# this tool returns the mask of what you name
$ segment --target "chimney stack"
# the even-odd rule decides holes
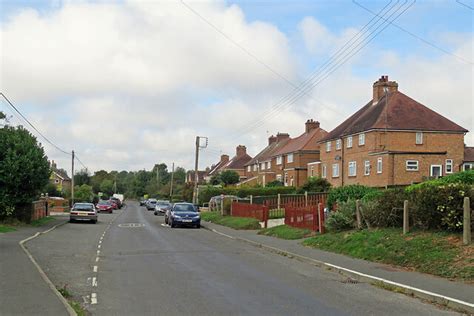
[[[290,137],[288,133],[279,133],[276,135],[277,141],[278,142],[291,138]]]
[[[387,75],[384,75],[373,84],[373,96],[372,105],[376,105],[380,99],[384,96],[386,92],[390,93],[398,91],[398,83],[394,81],[389,81]]]
[[[229,156],[225,154],[221,155],[221,157],[220,162],[223,163],[227,163],[229,160]]]
[[[242,145],[238,145],[236,148],[236,156],[239,157],[246,155],[246,146]]]
[[[271,135],[268,139],[268,145],[272,145],[271,144],[276,142],[277,141],[277,137],[273,135]]]
[[[53,170],[57,170],[57,165],[53,159],[51,162],[51,169]]]
[[[308,133],[313,130],[319,128],[320,124],[318,121],[314,121],[313,119],[308,119],[305,124],[305,132]]]

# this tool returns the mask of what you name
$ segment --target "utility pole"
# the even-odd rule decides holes
[[[200,136],[196,136],[196,142],[195,147],[196,145],[195,152],[195,168],[194,181],[193,200],[193,204],[197,204],[198,202],[198,183],[199,179],[198,172],[199,149],[202,148],[206,148],[208,144],[208,138],[206,137]],[[206,140],[205,146],[200,147],[200,139],[203,138]]]
[[[159,164],[157,164],[156,167],[156,172],[157,176],[156,174],[157,186],[157,191],[159,190],[160,184],[159,168]]]
[[[71,208],[74,204],[74,166],[75,154],[73,149],[72,151],[72,159],[71,176]]]
[[[173,186],[174,170],[174,161],[172,164],[171,182],[170,183],[170,200],[172,200],[173,190]]]

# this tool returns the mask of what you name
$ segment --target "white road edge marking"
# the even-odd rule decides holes
[[[235,237],[219,232],[214,229],[212,229],[212,231],[218,234],[222,235],[231,239],[236,239]]]
[[[98,269],[98,266],[94,266],[93,268],[93,272],[96,273],[97,273]]]
[[[91,305],[93,305],[97,304],[97,295],[96,293],[92,293],[91,296]]]
[[[95,262],[98,262],[99,261],[99,257],[96,257]]]
[[[92,279],[92,285],[93,287],[97,287],[98,284],[97,279],[98,278],[94,277]]]
[[[102,248],[101,247],[100,243],[98,246],[98,249]]]
[[[97,255],[101,254],[100,253],[100,250],[97,250]]]

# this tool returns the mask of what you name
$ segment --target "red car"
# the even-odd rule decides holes
[[[109,201],[107,201],[101,200],[103,201],[99,201],[96,206],[99,212],[105,212],[112,213],[114,208],[113,204]]]
[[[111,204],[114,210],[116,210],[120,207],[119,206],[114,200],[108,200],[107,202]]]

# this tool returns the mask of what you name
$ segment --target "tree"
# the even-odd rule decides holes
[[[92,186],[90,186],[86,184],[82,184],[81,186],[75,186],[75,195],[74,197],[75,201],[80,202],[92,202],[94,197]]]
[[[90,184],[91,180],[89,175],[87,169],[82,169],[74,175],[74,182],[75,184],[80,186],[83,184]]]
[[[15,216],[15,210],[20,206],[30,203],[39,195],[41,191],[47,184],[49,180],[50,172],[49,164],[43,148],[37,141],[35,137],[22,127],[3,126],[0,130],[0,218],[10,216]]]
[[[318,177],[310,177],[301,188],[300,192],[308,191],[306,192],[327,192],[331,186],[331,184],[325,179]]]
[[[220,175],[221,181],[226,185],[234,184],[239,182],[240,181],[240,177],[238,173],[232,170],[226,170],[220,173]]]
[[[106,179],[105,180],[104,179],[100,185],[100,191],[110,196],[114,193],[113,191],[114,187],[114,183],[112,180]]]
[[[56,185],[52,183],[48,183],[44,189],[43,188],[43,193],[45,193],[49,195],[47,196],[61,197],[62,195],[63,194],[59,191],[57,189]]]
[[[209,181],[211,185],[219,185],[223,183],[221,178],[220,174],[216,174],[211,177]]]

